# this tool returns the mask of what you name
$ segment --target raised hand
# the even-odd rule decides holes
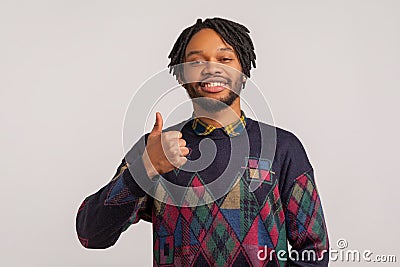
[[[160,113],[156,112],[156,120],[153,128],[148,137],[145,151],[142,157],[148,176],[151,178],[158,174],[166,173],[185,164],[187,160],[186,156],[189,152],[189,150],[186,146],[186,141],[182,137],[182,133],[178,131],[174,131],[162,132],[163,123],[163,119]]]

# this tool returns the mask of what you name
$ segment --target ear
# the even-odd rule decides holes
[[[179,84],[183,86],[185,83],[183,79],[182,80],[181,75],[177,75],[177,77],[176,77],[179,83]]]
[[[176,78],[178,81],[180,85],[184,87],[186,83],[186,79],[185,81],[183,74],[180,72],[176,74]]]
[[[242,78],[242,89],[245,89],[246,82],[247,80],[247,78],[243,73]]]
[[[186,84],[182,79],[180,75],[176,75],[176,78],[179,84],[185,89],[187,88],[185,86]]]

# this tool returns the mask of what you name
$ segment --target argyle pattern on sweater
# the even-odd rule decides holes
[[[275,158],[260,157],[261,153],[254,153],[260,147],[258,135],[258,122],[246,117],[246,128],[252,148],[249,156],[244,158],[240,167],[242,171],[235,177],[228,193],[215,200],[213,193],[205,185],[209,183],[219,166],[225,166],[226,145],[230,138],[239,138],[240,134],[233,137],[221,129],[215,129],[206,135],[214,140],[218,151],[223,151],[216,156],[216,163],[203,171],[192,173],[184,171],[174,171],[162,176],[167,180],[173,182],[184,181],[187,190],[178,206],[161,178],[157,181],[154,190],[156,198],[151,197],[136,184],[134,177],[145,174],[143,163],[139,160],[129,164],[123,159],[113,179],[96,193],[86,198],[79,209],[77,217],[77,232],[82,245],[89,248],[103,248],[111,246],[117,241],[121,233],[142,219],[153,224],[153,266],[327,266],[329,260],[325,251],[329,250],[329,241],[320,198],[315,183],[313,171],[300,141],[292,134],[277,127],[277,142]],[[182,130],[184,138],[192,149],[193,159],[198,156],[198,144],[203,136],[197,134],[193,128],[193,121],[189,121]],[[313,251],[319,259],[313,260],[297,260],[277,258],[277,252],[281,251],[289,253],[287,242],[300,254],[304,251]],[[188,206],[184,203],[201,203],[205,200],[207,204]],[[250,184],[255,182],[258,186],[256,190],[250,190]]]

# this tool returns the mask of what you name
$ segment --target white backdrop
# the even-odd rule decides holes
[[[82,200],[108,182],[123,156],[122,141],[122,126],[125,112],[133,93],[144,80],[168,65],[167,55],[180,32],[199,18],[219,16],[240,22],[249,28],[256,48],[257,66],[251,77],[261,88],[270,103],[276,125],[294,132],[302,141],[313,164],[329,230],[331,245],[335,249],[338,238],[346,238],[350,249],[371,250],[376,254],[395,254],[400,262],[400,251],[397,240],[400,236],[399,219],[399,159],[400,39],[400,0],[353,0],[253,1],[159,1],[8,1],[0,0],[0,101],[1,119],[0,144],[1,152],[0,171],[1,183],[0,266],[150,266],[152,261],[151,224],[139,223],[124,233],[114,247],[101,251],[86,250],[80,246],[75,233],[75,214]],[[343,262],[335,262],[332,266],[348,265]]]

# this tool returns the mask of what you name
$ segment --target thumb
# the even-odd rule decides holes
[[[152,130],[150,134],[155,135],[161,134],[162,132],[163,123],[163,119],[161,113],[157,112],[156,113],[156,120]]]

